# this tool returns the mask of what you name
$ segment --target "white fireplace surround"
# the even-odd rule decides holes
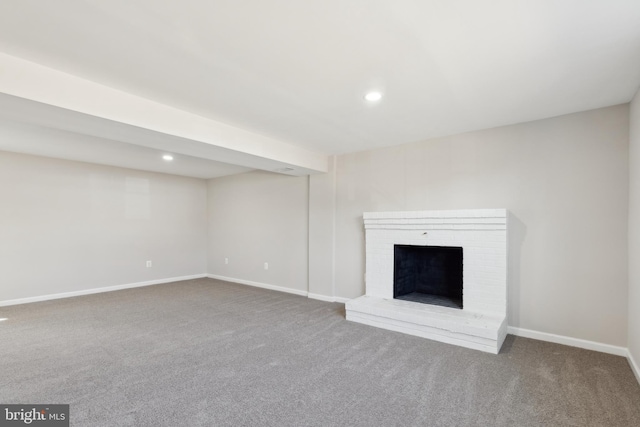
[[[363,214],[366,233],[366,295],[350,301],[346,304],[346,316],[348,320],[497,354],[506,336],[507,292],[507,233],[508,213],[507,209],[476,209],[464,210],[396,212],[369,212]],[[437,246],[463,247],[463,309],[458,309],[393,299],[394,245]]]

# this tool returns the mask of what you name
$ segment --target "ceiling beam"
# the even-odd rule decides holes
[[[216,121],[121,91],[0,52],[0,93],[7,95],[0,98],[0,103],[4,108],[3,116],[10,119],[92,135],[164,150],[266,170],[293,168],[288,174],[301,175],[328,171],[328,156],[301,148],[294,145]]]

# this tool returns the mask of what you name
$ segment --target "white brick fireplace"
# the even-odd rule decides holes
[[[507,290],[507,226],[508,212],[504,209],[483,209],[477,210],[421,211],[415,212],[375,212],[363,213],[366,232],[366,295],[350,301],[346,304],[346,316],[348,320],[497,354],[506,336]],[[462,247],[462,309],[452,308],[409,301],[394,299],[394,245],[449,247]]]

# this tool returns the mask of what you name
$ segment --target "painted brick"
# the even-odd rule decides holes
[[[369,308],[366,317],[368,322],[384,328],[385,320],[393,330],[410,333],[409,328],[415,332],[416,325],[405,324],[400,318],[419,324],[420,308],[409,318],[400,313],[412,304],[425,305],[404,301],[400,304],[393,304],[393,284],[394,244],[425,246],[454,246],[463,248],[463,311],[441,307],[428,310],[431,317],[436,316],[427,330],[440,329],[436,336],[452,330],[452,311],[483,315],[506,316],[507,308],[507,211],[503,209],[479,209],[474,210],[425,211],[411,212],[364,212],[366,255],[366,296],[389,301],[390,308],[383,304],[385,315],[377,317],[374,308]],[[475,315],[468,318],[468,326],[458,327],[459,333],[473,335],[479,326],[473,324]],[[350,313],[347,305],[347,317],[363,319],[363,314]],[[504,338],[499,336],[502,332],[495,330],[495,343],[501,343]],[[450,337],[452,341],[459,341],[459,335]]]

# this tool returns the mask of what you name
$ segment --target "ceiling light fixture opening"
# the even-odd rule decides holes
[[[279,168],[274,170],[274,172],[285,173],[291,172],[295,170],[294,168],[290,167],[282,167],[284,168]]]
[[[168,162],[173,161],[174,159],[174,157],[172,155],[166,154],[162,156],[163,160],[167,161]]]
[[[382,97],[382,93],[376,91],[372,91],[368,93],[367,93],[364,98],[369,102],[375,102],[379,101]]]

